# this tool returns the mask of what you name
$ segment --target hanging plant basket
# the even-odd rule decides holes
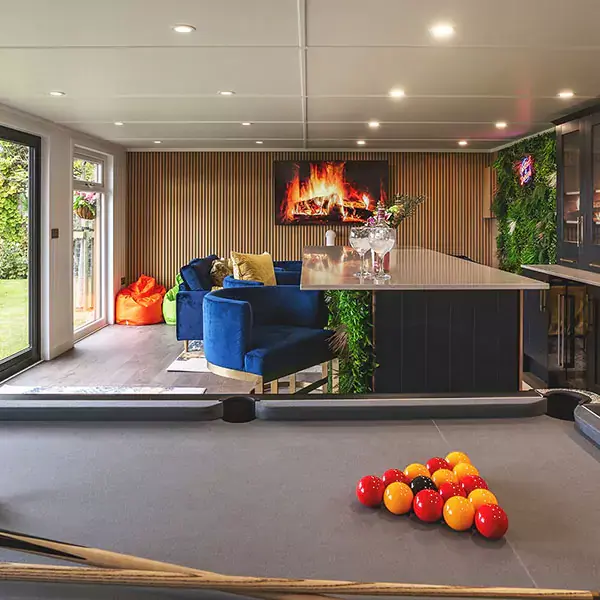
[[[87,220],[94,220],[96,215],[94,211],[88,206],[83,205],[75,208],[74,211],[76,215],[82,219]]]

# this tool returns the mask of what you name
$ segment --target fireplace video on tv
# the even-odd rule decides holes
[[[274,166],[276,210],[276,223],[284,225],[307,224],[325,224],[340,223],[357,224],[364,223],[375,209],[380,200],[386,201],[388,181],[388,161],[275,161]]]

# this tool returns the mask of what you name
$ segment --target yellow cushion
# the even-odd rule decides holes
[[[266,285],[272,286],[276,285],[275,273],[272,258],[270,254],[266,252],[260,255],[254,254],[244,254],[231,251],[231,257],[233,264],[233,272],[234,278],[242,280],[250,280],[259,281]]]

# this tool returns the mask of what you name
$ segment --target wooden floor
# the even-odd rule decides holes
[[[249,393],[253,384],[220,377],[211,373],[189,373],[167,372],[167,368],[183,350],[183,344],[175,339],[175,327],[162,324],[142,327],[109,326],[77,343],[74,348],[54,360],[39,364],[6,382],[7,385],[72,386],[110,385],[117,386],[205,387],[208,393]]]

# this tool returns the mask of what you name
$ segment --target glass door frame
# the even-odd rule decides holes
[[[600,127],[600,114],[594,114],[583,120],[583,128],[586,152],[583,164],[582,178],[583,178],[582,188],[584,203],[583,202],[584,211],[583,215],[585,220],[583,229],[584,233],[584,241],[583,246],[584,250],[583,263],[583,268],[590,269],[596,271],[600,270],[600,244],[594,244],[594,195],[596,186],[594,180],[595,173],[594,156],[594,131],[596,127]]]
[[[0,139],[27,146],[30,150],[29,163],[28,226],[29,230],[28,241],[28,309],[29,347],[15,354],[0,360],[0,381],[9,377],[40,361],[41,335],[41,168],[42,138],[34,135],[0,125]]]

